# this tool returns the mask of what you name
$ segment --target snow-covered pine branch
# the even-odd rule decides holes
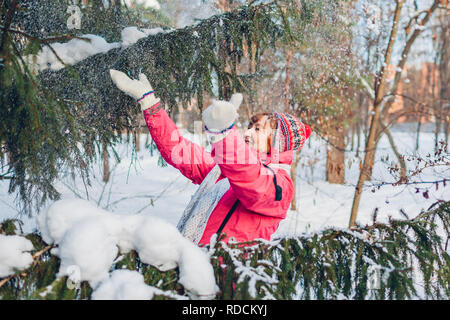
[[[0,298],[25,299],[128,299],[182,299],[191,298],[182,287],[188,286],[190,277],[206,284],[205,272],[199,272],[198,263],[213,264],[215,281],[220,289],[215,299],[428,299],[449,299],[448,241],[450,210],[449,201],[434,209],[420,214],[415,219],[391,220],[387,223],[374,222],[367,226],[359,226],[353,230],[332,228],[288,238],[281,237],[270,241],[256,241],[252,244],[224,243],[213,238],[207,251],[195,248],[199,256],[188,250],[184,251],[194,263],[183,271],[182,260],[179,269],[159,270],[145,262],[159,265],[155,258],[168,258],[167,263],[176,261],[165,253],[163,247],[150,245],[145,239],[156,237],[147,230],[161,229],[161,222],[153,227],[145,225],[147,234],[141,239],[139,229],[133,236],[129,233],[140,219],[153,219],[139,215],[117,215],[99,210],[92,205],[83,203],[95,212],[90,219],[70,209],[68,215],[60,211],[42,216],[43,223],[42,236],[49,241],[59,239],[58,257],[45,251],[39,258],[37,263],[8,279],[0,289]],[[118,247],[136,249],[112,258],[99,269],[97,263],[104,255],[94,256],[91,262],[70,270],[68,277],[61,268],[71,259],[76,263],[93,254],[82,250],[84,244],[73,237],[78,223],[91,225],[80,236],[88,236],[94,251],[101,248],[99,240],[95,242],[88,231],[104,231],[95,238],[104,238],[108,229],[123,240]],[[82,281],[77,287],[76,282],[88,275],[87,270],[104,269],[102,281],[94,288],[90,287],[91,281]],[[32,240],[35,250],[40,250],[48,245],[37,235],[31,234],[26,237]],[[0,233],[4,233],[5,223],[0,228]],[[198,293],[197,297],[212,298]],[[440,238],[438,234],[446,235],[447,239]],[[71,247],[66,245],[73,240]],[[207,260],[197,259],[201,256]],[[82,219],[77,223],[74,219]]]

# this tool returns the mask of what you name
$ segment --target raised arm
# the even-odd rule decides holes
[[[139,80],[130,79],[127,75],[119,71],[111,69],[110,74],[113,81],[119,89],[137,100],[141,107],[148,128],[153,140],[165,161],[179,170],[186,177],[196,184],[200,184],[215,164],[210,154],[200,146],[190,141],[182,136],[179,130],[162,107],[160,100],[156,97],[150,84],[147,78],[144,74],[139,74]]]
[[[190,141],[182,136],[179,130],[168,115],[165,110],[161,109],[152,115],[148,109],[143,111],[144,117],[152,138],[165,161],[177,169],[186,177],[196,184],[200,184],[212,168],[214,167],[215,163],[209,152],[206,152],[204,148]]]

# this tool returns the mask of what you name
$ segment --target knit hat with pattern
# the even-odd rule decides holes
[[[311,128],[307,125],[303,123],[294,116],[284,113],[280,113],[276,112],[275,115],[277,116],[278,126],[277,130],[279,134],[279,151],[282,152],[290,150],[297,150],[302,148],[306,140],[310,136],[311,132]]]

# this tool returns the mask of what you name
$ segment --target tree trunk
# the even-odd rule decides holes
[[[401,71],[396,71],[391,89],[387,94],[384,92],[386,84],[384,72],[385,67],[390,64],[390,57],[393,50],[388,47],[395,42],[395,38],[392,38],[392,32],[394,32],[394,28],[397,29],[397,23],[394,23],[385,57],[384,66],[381,70],[375,84],[375,88],[374,111],[372,111],[378,122],[382,119],[386,119],[388,116],[390,108],[395,101],[397,94],[397,90],[401,77],[402,71],[406,63],[409,53],[414,42],[421,32],[421,29],[416,29],[413,33],[410,38],[408,38],[401,53],[401,58],[397,68]],[[368,166],[366,166],[364,175],[367,177],[364,181],[370,179],[372,175],[373,165],[375,158],[375,153],[379,141],[384,131],[384,127],[377,124],[375,124],[374,133],[374,141],[371,141],[371,148],[368,157],[367,162]],[[434,0],[434,1],[430,8],[426,11],[427,13],[423,19],[417,23],[420,25],[425,25],[430,19],[433,13],[438,7],[440,3],[440,0]],[[404,0],[397,3],[397,9],[399,4],[403,5]],[[369,137],[367,137],[366,148],[369,141]],[[386,59],[386,58],[389,58],[389,64]],[[383,103],[383,98],[387,101]],[[354,199],[353,205],[356,204]],[[355,190],[355,198],[357,192]],[[352,215],[354,211],[352,207]],[[373,125],[371,124],[370,131]],[[382,79],[379,78],[381,74]],[[378,109],[379,114],[376,113]]]
[[[356,125],[357,135],[357,139],[356,152],[356,156],[358,159],[359,155],[359,152],[361,144],[361,125],[360,127],[361,122],[359,118]]]
[[[376,149],[375,148],[377,128],[380,117],[381,110],[381,105],[383,100],[386,82],[385,66],[389,66],[391,59],[392,51],[397,33],[399,18],[400,20],[401,11],[405,0],[399,0],[396,5],[393,24],[384,61],[384,65],[376,79],[375,88],[376,88],[375,93],[373,116],[371,120],[371,123],[365,149],[365,156],[361,167],[358,181],[355,190],[350,219],[349,226],[351,228],[355,226],[358,209],[365,181],[370,179],[374,162]]]
[[[136,152],[139,152],[140,150],[140,131],[138,128],[133,134],[134,141],[136,148]]]
[[[147,131],[147,133],[145,133],[145,138],[146,136],[145,140],[145,144],[144,145],[146,149],[149,145],[150,141],[150,135]]]
[[[333,134],[328,136],[329,140],[327,151],[326,174],[326,181],[330,183],[341,184],[345,184],[345,152],[344,154],[345,146],[345,135],[344,130],[337,128]]]
[[[286,74],[285,78],[284,99],[284,108],[286,113],[290,113],[290,68],[293,55],[293,50],[287,48],[285,49],[286,63],[285,74]],[[293,198],[291,202],[291,210],[297,211],[297,186],[296,171],[299,161],[300,157],[298,152],[300,151],[294,152],[295,158],[291,166],[291,177],[293,184],[294,189],[294,193]]]
[[[103,144],[102,148],[103,158],[103,180],[106,184],[109,180],[110,175],[109,162],[109,158],[106,145],[107,144]]]
[[[292,163],[290,171],[291,175],[291,177],[294,187],[294,193],[293,198],[291,202],[291,210],[296,211],[297,209],[297,186],[296,171],[300,158],[300,151],[297,151],[294,153],[295,157]]]
[[[407,180],[406,173],[406,164],[402,155],[399,153],[389,129],[385,128],[385,133],[388,138],[390,144],[392,149],[398,160],[400,165],[400,183],[401,181],[405,181]]]
[[[416,137],[415,151],[417,152],[419,148],[419,141],[421,126],[421,116],[419,116],[419,119],[417,124]]]
[[[441,44],[440,47],[441,51],[439,59],[439,83],[440,87],[439,98],[439,131],[436,127],[436,151],[439,143],[438,140],[438,135],[443,129],[446,143],[448,143],[448,112],[445,107],[449,100],[450,100],[449,89],[448,85],[450,81],[448,69],[449,68],[450,52],[449,47],[450,29],[450,25],[448,17],[448,12],[444,12],[444,13],[440,15],[441,29],[440,40]],[[441,127],[443,122],[443,128]]]
[[[286,49],[285,50],[286,62],[285,75],[286,73],[285,79],[284,100],[284,108],[286,113],[290,113],[290,67],[293,55],[293,50],[288,48]]]
[[[449,139],[449,135],[450,131],[449,133],[450,130],[449,129],[450,127],[448,122],[445,122],[445,126],[444,124],[445,130],[445,141],[448,145]]]

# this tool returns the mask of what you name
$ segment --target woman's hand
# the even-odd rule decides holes
[[[204,123],[206,131],[214,136],[214,135],[218,135],[217,139],[212,139],[217,141],[224,137],[228,131],[232,128],[236,119],[238,115],[237,111],[239,107],[242,102],[243,98],[242,94],[238,93],[234,93],[229,101],[223,101],[213,100],[213,103],[203,111],[202,116]]]
[[[134,80],[129,78],[125,73],[112,69],[110,69],[110,75],[112,80],[119,89],[139,102],[142,111],[150,108],[154,106],[160,102],[160,99],[156,97],[153,91],[152,87],[147,78],[145,74],[141,73],[139,76],[139,80]]]

